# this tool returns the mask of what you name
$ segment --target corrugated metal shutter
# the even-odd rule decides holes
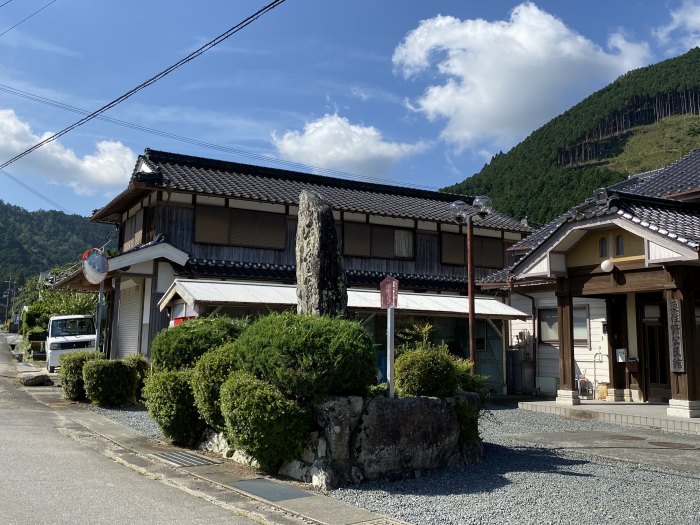
[[[117,358],[124,358],[133,354],[138,353],[139,337],[141,329],[141,316],[142,286],[140,285],[121,291],[120,297],[118,326],[118,333]]]

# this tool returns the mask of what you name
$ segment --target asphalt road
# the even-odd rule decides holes
[[[90,448],[89,435],[80,426],[32,399],[21,388],[15,379],[15,367],[11,362],[5,333],[0,333],[0,523],[5,524],[68,524],[127,523],[131,525],[146,524],[200,524],[225,523],[235,525],[256,523],[227,509],[168,485],[161,481],[144,476],[118,464]]]

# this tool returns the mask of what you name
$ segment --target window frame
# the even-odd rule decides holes
[[[539,343],[559,345],[558,330],[558,309],[555,307],[542,307],[544,308],[539,308],[537,313],[538,317],[537,328],[538,332],[537,336]],[[574,346],[580,346],[589,345],[590,341],[590,310],[588,305],[573,305],[574,315]],[[557,325],[557,335],[556,339],[544,339],[542,333],[543,331],[541,325],[544,312],[554,312]],[[576,339],[576,316],[575,314],[577,310],[579,311],[585,311],[585,321],[586,339]]]
[[[350,221],[342,221],[342,233],[343,237],[342,244],[342,252],[344,257],[354,257],[370,259],[414,261],[416,257],[416,228],[400,227],[389,225]],[[392,238],[393,240],[392,253],[396,254],[396,238],[395,231],[409,232],[411,240],[411,256],[380,256],[373,253],[372,247],[375,234],[381,230],[392,230]],[[368,255],[352,253],[347,253],[346,236],[346,225],[369,228],[369,240]]]
[[[215,206],[204,204],[197,204],[194,208],[194,214],[193,243],[196,244],[212,246],[227,246],[239,248],[245,248],[269,250],[282,251],[286,250],[288,232],[287,231],[288,220],[289,216],[285,213],[277,213],[261,210]],[[263,214],[271,216],[280,217],[283,224],[282,241],[281,246],[270,246],[240,243],[231,243],[232,223],[234,211],[239,212],[248,213],[254,215]],[[203,208],[212,208],[218,210],[224,210],[226,215],[225,236],[226,242],[210,242],[199,240],[197,236],[197,224],[199,212]],[[255,224],[254,218],[252,223]]]

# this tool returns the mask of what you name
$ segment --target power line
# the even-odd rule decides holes
[[[105,116],[98,116],[97,119],[102,121],[158,136],[213,150],[234,154],[244,157],[271,163],[302,171],[310,171],[314,173],[345,178],[349,178],[362,181],[386,184],[386,179],[357,174],[331,168],[324,168],[265,155],[191,138],[109,117]],[[53,107],[80,114],[89,114],[88,111],[0,83],[0,91]],[[411,184],[399,181],[403,185],[420,189],[437,190],[434,186]]]
[[[274,0],[272,2],[248,17],[214,39],[205,44],[193,52],[117,98],[62,130],[50,136],[0,165],[1,170],[46,144],[51,142],[93,119],[142,90],[168,75],[183,65],[196,58],[246,27],[268,12],[282,4],[286,0]]]
[[[56,202],[45,196],[36,190],[5,170],[0,169],[3,174],[21,186],[28,191],[42,199],[53,206],[62,210],[66,213],[70,214],[74,213],[64,207]]]
[[[8,0],[4,2],[5,3],[0,4],[0,8],[10,3],[13,0]]]
[[[52,0],[39,9],[23,19],[11,27],[5,30],[4,32],[0,33],[0,37],[4,35],[13,29],[17,27],[34,16],[48,7],[52,4],[58,0]],[[5,5],[12,0],[8,0],[8,1],[1,5],[0,6],[1,7]]]

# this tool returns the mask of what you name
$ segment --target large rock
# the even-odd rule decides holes
[[[20,383],[25,386],[52,386],[54,383],[46,373],[25,373],[21,375],[20,374],[19,379]]]
[[[305,314],[337,316],[345,316],[347,311],[347,293],[342,258],[339,251],[337,233],[332,210],[319,194],[312,191],[304,190],[300,193],[296,245],[296,261],[298,313]]]
[[[327,442],[327,456],[334,461],[346,461],[350,459],[350,441],[363,410],[363,398],[359,396],[352,396],[348,397],[330,397],[315,407],[316,413],[316,420],[322,429]]]
[[[365,409],[351,452],[354,458],[354,464],[361,472],[363,479],[368,480],[409,475],[421,470],[447,466],[452,467],[463,465],[459,444],[460,433],[456,412],[449,402],[443,399],[422,397],[402,399],[391,399],[379,397],[371,400]]]

